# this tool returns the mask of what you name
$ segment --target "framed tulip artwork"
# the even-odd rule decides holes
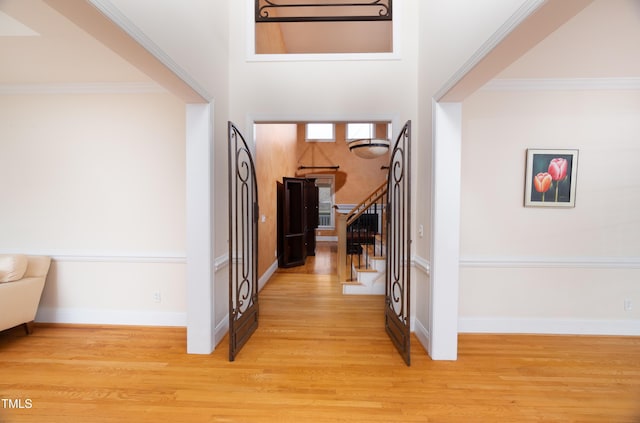
[[[525,192],[525,207],[574,207],[576,188],[578,150],[544,149],[527,149]]]

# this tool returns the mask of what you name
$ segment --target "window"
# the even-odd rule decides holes
[[[310,176],[316,178],[316,186],[318,187],[319,195],[319,229],[335,229],[335,224],[334,217],[335,215],[333,207],[334,203],[334,182],[335,180],[333,175],[321,175],[316,176]]]
[[[306,135],[305,137],[307,142],[335,142],[335,129],[333,123],[306,123]]]
[[[347,123],[346,128],[346,139],[349,140],[367,139],[376,138],[381,138],[385,137],[390,140],[392,137],[392,127],[391,123],[378,122],[376,123]]]
[[[373,138],[375,137],[375,127],[373,123],[348,123],[346,131],[347,131],[346,138],[350,140]]]

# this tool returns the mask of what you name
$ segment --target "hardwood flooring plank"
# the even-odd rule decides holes
[[[185,328],[161,328],[37,325],[30,337],[20,327],[0,333],[0,399],[31,403],[31,408],[12,408],[0,402],[0,423],[29,422],[320,422],[437,422],[441,423],[524,422],[640,423],[640,337],[621,337],[501,335],[460,335],[457,362],[431,361],[413,335],[412,367],[406,366],[384,332],[381,296],[343,296],[336,277],[310,274],[307,269],[302,273],[278,271],[260,294],[261,325],[233,363],[228,361],[226,338],[211,355],[187,355]]]

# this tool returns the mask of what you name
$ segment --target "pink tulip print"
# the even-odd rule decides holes
[[[556,183],[555,188],[555,202],[558,202],[559,187],[561,182],[565,179],[567,174],[568,164],[567,160],[563,158],[553,158],[550,163],[548,168],[548,172],[551,176],[553,181]]]
[[[551,186],[553,180],[551,175],[548,173],[543,173],[541,172],[535,175],[533,182],[534,182],[534,187],[536,191],[542,193],[542,200],[544,202],[545,194]]]
[[[531,174],[529,173],[531,180],[530,202],[539,202],[569,203],[571,195],[571,171],[574,158],[573,154],[562,154],[566,151],[559,151],[554,153],[553,150],[543,150],[545,154],[532,154]]]
[[[555,158],[551,160],[549,165],[548,172],[551,176],[554,181],[563,180],[566,176],[568,167],[568,163],[566,159],[562,158]]]

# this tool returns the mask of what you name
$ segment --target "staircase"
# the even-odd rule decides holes
[[[386,260],[385,237],[385,209],[387,186],[386,182],[377,188],[359,204],[352,209],[348,214],[337,214],[338,230],[338,275],[343,285],[343,295],[383,295],[385,291],[385,276]]]

